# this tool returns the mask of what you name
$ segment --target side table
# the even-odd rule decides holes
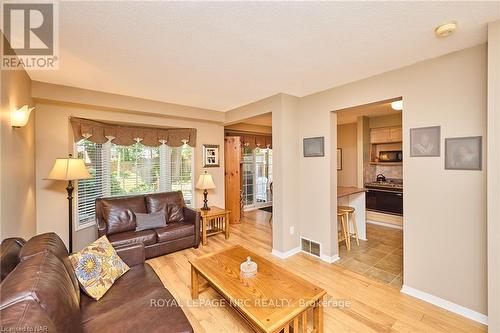
[[[229,229],[229,219],[230,211],[214,206],[210,206],[210,210],[206,211],[207,210],[196,209],[200,212],[202,220],[202,243],[204,246],[207,245],[207,237],[220,233],[224,233],[227,240],[230,232]]]

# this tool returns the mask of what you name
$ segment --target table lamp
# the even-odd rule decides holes
[[[73,180],[88,179],[92,177],[87,170],[83,159],[73,158],[71,154],[69,154],[68,158],[57,158],[53,166],[46,179],[51,180],[61,180],[68,181],[68,184],[66,188],[68,196],[67,195],[69,211],[69,252],[72,253],[72,216],[73,210],[72,206],[73,196],[73,189],[74,191]]]
[[[207,197],[208,191],[206,190],[211,189],[215,189],[215,185],[212,178],[211,174],[208,174],[206,170],[204,173],[200,175],[198,181],[196,185],[196,188],[201,189],[203,190],[204,200],[203,199],[204,204],[201,210],[210,210],[207,203],[208,203]]]

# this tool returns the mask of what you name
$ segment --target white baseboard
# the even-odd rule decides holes
[[[306,252],[301,250],[299,246],[288,251],[284,252],[274,249],[273,248],[271,254],[281,259],[285,259],[294,255],[301,252],[312,256],[318,258],[318,257]],[[332,256],[326,256],[328,255],[321,254],[319,258],[320,259],[328,263],[332,263],[340,259],[338,255]]]
[[[475,321],[483,324],[487,325],[488,321],[488,317],[483,314],[464,307],[428,293],[403,285],[401,292],[432,304]]]
[[[328,263],[332,263],[340,259],[339,255],[329,256],[322,254],[321,253],[320,258],[323,262],[324,261]]]
[[[300,247],[295,247],[297,248],[294,248],[285,252],[284,252],[274,249],[273,248],[271,254],[281,259],[285,259],[298,253],[302,251],[301,250]]]
[[[378,225],[391,228],[402,230],[403,228],[403,227],[398,225],[387,223],[376,221],[370,220],[366,220],[366,223],[375,224],[373,225]]]

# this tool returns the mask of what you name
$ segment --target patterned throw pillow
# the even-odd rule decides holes
[[[91,297],[98,300],[102,297],[118,278],[130,269],[122,260],[109,242],[106,236],[103,236],[82,250],[70,256],[70,260],[78,280],[82,289]]]

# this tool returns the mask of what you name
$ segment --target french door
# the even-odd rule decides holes
[[[244,209],[258,208],[272,205],[272,194],[270,190],[270,185],[272,182],[272,149],[268,148],[264,149],[257,148],[253,149],[246,147],[243,148],[242,183],[243,199]]]

